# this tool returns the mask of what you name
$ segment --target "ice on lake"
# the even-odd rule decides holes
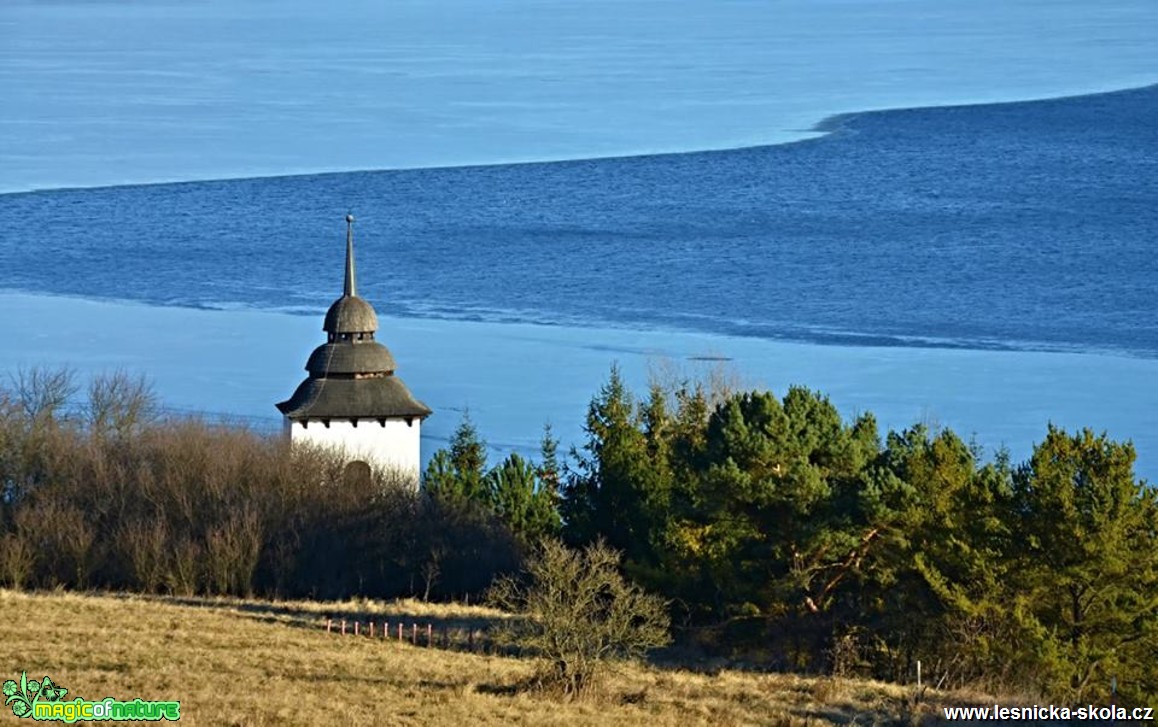
[[[118,0],[8,0],[0,6],[0,191],[401,167],[452,166],[751,146],[803,139],[825,116],[870,109],[1021,100],[1153,84],[1158,4],[1150,0],[945,0],[921,3],[892,0],[721,0],[591,0],[586,2],[421,0],[130,2]],[[565,442],[579,442],[584,406],[617,360],[637,390],[654,362],[711,355],[728,358],[748,382],[776,389],[798,382],[829,393],[845,414],[872,409],[887,428],[932,420],[1023,458],[1051,420],[1066,427],[1090,426],[1138,444],[1140,474],[1153,479],[1158,472],[1155,359],[1094,354],[829,346],[695,333],[384,318],[383,339],[394,349],[410,387],[434,408],[425,454],[449,434],[465,406],[497,449],[531,449],[544,421],[551,421]],[[319,334],[319,319],[256,311],[213,312],[0,292],[0,372],[22,365],[71,363],[84,372],[122,367],[151,375],[167,403],[181,410],[239,415],[276,425],[273,403],[289,395]]]
[[[549,421],[565,445],[582,444],[585,407],[617,363],[635,392],[643,394],[650,374],[677,370],[695,376],[719,360],[747,386],[769,388],[782,395],[789,385],[801,384],[828,394],[845,417],[872,410],[883,430],[904,428],[919,422],[948,427],[978,442],[989,455],[1006,446],[1016,462],[1026,458],[1051,422],[1072,430],[1086,426],[1137,445],[1139,476],[1158,481],[1158,411],[1153,382],[1158,379],[1158,360],[1093,354],[829,346],[703,334],[382,317],[379,338],[395,353],[400,377],[436,412],[424,427],[423,458],[444,444],[466,409],[497,454],[514,450],[533,457],[543,425]],[[0,372],[31,366],[71,364],[80,375],[119,369],[148,374],[166,404],[179,412],[228,415],[270,430],[280,426],[274,403],[286,399],[301,379],[307,354],[323,340],[320,316],[300,316],[258,311],[208,311],[0,292],[0,340],[21,342],[0,349]]]
[[[483,2],[472,0],[349,0],[338,4],[304,0],[216,0],[165,2],[7,0],[0,4],[0,190],[274,175],[320,171],[497,163],[747,146],[802,139],[817,122],[831,114],[872,109],[1040,98],[1138,86],[1153,82],[1158,5],[1151,0],[1071,0],[898,2],[894,0],[788,0],[782,1],[618,0]]]

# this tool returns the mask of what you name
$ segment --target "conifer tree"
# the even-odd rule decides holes
[[[562,506],[569,539],[580,544],[593,542],[602,535],[612,547],[623,550],[629,560],[646,557],[650,537],[648,511],[647,441],[640,429],[635,400],[627,388],[617,366],[613,366],[607,383],[589,405],[585,430],[589,438],[582,451],[572,451],[576,466],[568,478]]]
[[[537,468],[514,452],[486,475],[485,482],[492,509],[524,544],[529,545],[558,534],[560,522],[553,492],[545,487],[537,475]]]
[[[437,451],[428,464],[423,480],[424,489],[430,494],[447,502],[488,504],[489,495],[483,481],[486,468],[486,443],[480,437],[468,412],[464,412],[463,416],[451,438],[448,449]]]
[[[1132,444],[1116,443],[1087,429],[1073,435],[1051,425],[1044,441],[1035,448],[1032,458],[1014,476],[1015,522],[1022,546],[1015,554],[1019,587],[1028,597],[1027,617],[1038,627],[1043,639],[1041,652],[1055,655],[1048,690],[1078,699],[1107,696],[1111,680],[1117,677],[1122,693],[1153,701],[1158,694],[1153,655],[1158,652],[1158,497],[1153,489],[1135,479],[1133,469],[1135,454]]]

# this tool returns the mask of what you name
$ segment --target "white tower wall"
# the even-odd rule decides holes
[[[347,215],[346,260],[343,293],[328,309],[322,326],[327,335],[326,342],[314,350],[305,366],[310,376],[299,385],[289,400],[276,404],[285,417],[285,430],[292,446],[306,443],[324,448],[341,450],[347,462],[362,462],[377,471],[402,475],[418,483],[420,471],[420,433],[422,420],[433,412],[413,396],[399,377],[393,376],[397,365],[388,349],[374,339],[380,325],[372,304],[357,296],[353,241],[353,215]]]
[[[420,471],[420,437],[421,419],[413,418],[409,424],[403,419],[386,419],[384,425],[375,419],[359,419],[356,426],[348,419],[330,421],[328,427],[321,420],[312,420],[307,424],[286,420],[292,444],[307,443],[324,447],[342,449],[349,461],[362,460],[376,470],[395,471],[412,478],[417,483]]]

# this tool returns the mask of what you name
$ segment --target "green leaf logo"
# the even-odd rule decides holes
[[[47,702],[56,702],[62,700],[69,691],[61,686],[55,685],[46,675],[41,684],[40,696]]]
[[[14,680],[6,680],[2,686],[2,692],[5,699],[4,706],[9,706],[16,717],[32,717],[35,705],[41,702],[54,702],[62,700],[69,691],[65,688],[55,684],[47,675],[40,681],[27,679],[27,672],[22,672],[19,683]]]

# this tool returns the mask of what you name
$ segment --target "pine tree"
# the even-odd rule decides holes
[[[492,510],[525,545],[535,544],[545,538],[557,536],[560,526],[560,522],[553,492],[545,487],[537,475],[538,469],[514,452],[486,475],[485,482]]]
[[[486,443],[480,438],[468,411],[463,416],[450,441],[448,449],[440,450],[434,454],[426,469],[423,480],[424,489],[433,496],[440,498],[444,501],[462,504],[471,503],[488,506],[489,494],[483,482],[486,466]]]
[[[657,519],[665,509],[666,493],[670,486],[665,467],[657,469],[644,428],[645,416],[625,384],[618,367],[613,366],[607,383],[589,405],[586,426],[588,440],[582,451],[572,451],[576,466],[567,479],[562,505],[566,536],[574,543],[585,544],[602,537],[613,547],[623,551],[629,563],[650,565],[656,562],[653,537],[657,531]]]
[[[1136,480],[1133,473],[1135,453],[1132,445],[1116,443],[1087,429],[1072,436],[1051,424],[1045,440],[1036,447],[1030,461],[1014,476],[1014,500],[1020,548],[1015,554],[1019,587],[1029,598],[1028,616],[1038,625],[1045,641],[1042,651],[1056,654],[1050,690],[1077,699],[1108,696],[1111,679],[1117,677],[1123,692],[1141,700],[1158,696],[1153,654],[1158,653],[1158,497],[1153,489]]]
[[[560,483],[560,469],[557,452],[559,441],[554,435],[551,424],[547,422],[544,426],[542,438],[540,442],[540,451],[541,461],[537,471],[542,491],[548,493],[553,502],[558,498]]]

